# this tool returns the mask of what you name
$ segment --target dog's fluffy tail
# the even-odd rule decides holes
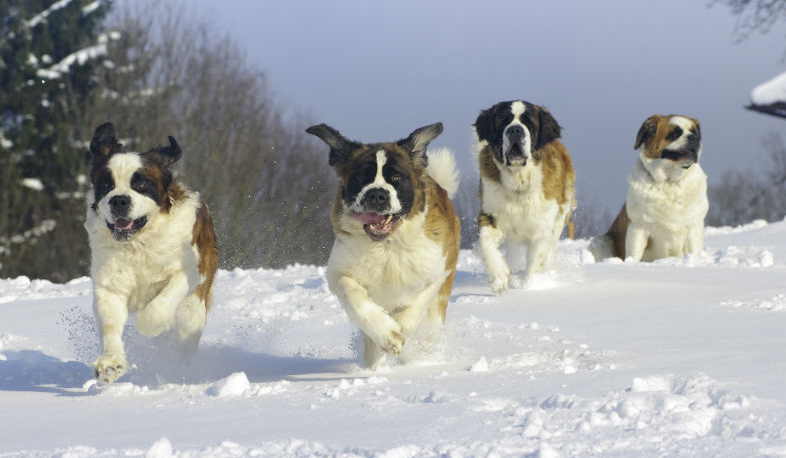
[[[426,169],[427,174],[437,182],[447,193],[451,200],[455,195],[459,186],[459,177],[454,154],[447,148],[438,148],[433,150],[428,150],[428,165]]]

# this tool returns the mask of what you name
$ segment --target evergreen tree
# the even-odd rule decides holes
[[[113,65],[105,56],[110,35],[99,33],[108,8],[108,1],[74,0],[0,0],[0,278],[24,275],[34,278],[48,278],[55,281],[64,281],[87,273],[89,254],[82,225],[84,220],[84,196],[88,156],[84,141],[88,127],[79,125],[81,108],[92,95],[98,68]]]

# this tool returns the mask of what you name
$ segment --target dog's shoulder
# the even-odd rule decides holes
[[[572,161],[567,149],[560,140],[554,140],[541,148],[541,157],[540,166],[542,170],[543,178],[543,186],[544,198],[547,200],[555,200],[561,205],[568,203],[573,199],[575,180],[575,172],[573,168]]]

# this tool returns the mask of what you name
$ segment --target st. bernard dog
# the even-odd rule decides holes
[[[474,125],[475,141],[473,152],[477,157],[480,171],[480,193],[481,208],[478,218],[480,244],[491,288],[497,295],[507,290],[511,280],[511,270],[499,246],[506,240],[511,248],[527,245],[527,261],[525,279],[543,269],[554,250],[555,245],[575,208],[575,175],[568,151],[559,139],[561,127],[546,108],[518,100],[501,102],[480,113]]]
[[[331,217],[335,238],[327,267],[328,286],[343,306],[350,321],[362,330],[364,345],[364,362],[373,370],[386,363],[386,354],[398,355],[407,338],[423,323],[440,325],[444,322],[458,257],[460,232],[458,219],[450,201],[458,186],[455,160],[451,152],[443,149],[435,154],[426,153],[427,145],[442,132],[442,123],[437,123],[416,130],[407,138],[397,142],[366,144],[346,139],[336,130],[324,124],[312,126],[305,131],[316,136],[330,146],[329,163],[336,171],[340,180]]]
[[[589,249],[597,260],[615,256],[624,259],[631,258],[635,261],[650,261],[666,257],[682,257],[688,254],[699,256],[703,251],[704,220],[708,211],[707,178],[698,162],[702,151],[701,134],[698,120],[686,116],[672,115],[667,116],[653,115],[645,121],[638,132],[634,147],[640,154],[628,179],[629,187],[626,201],[607,233],[592,240]]]
[[[198,193],[191,191],[173,177],[168,167],[181,157],[181,150],[173,137],[169,137],[169,146],[152,149],[146,153],[126,152],[116,138],[113,123],[104,123],[96,129],[90,144],[92,155],[91,190],[88,194],[86,226],[92,255],[91,274],[94,290],[93,307],[103,352],[94,363],[96,379],[109,384],[125,374],[128,366],[121,336],[129,313],[136,313],[136,328],[144,336],[154,336],[175,327],[183,350],[192,351],[197,347],[210,303],[211,288],[217,267],[217,248],[212,219]]]

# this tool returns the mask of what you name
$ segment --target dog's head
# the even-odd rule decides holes
[[[698,162],[702,151],[700,125],[698,120],[686,116],[674,115],[665,116],[653,115],[644,121],[637,135],[634,148],[639,151],[642,162],[653,177],[658,181],[676,181],[680,179],[686,170]]]
[[[169,166],[181,157],[181,150],[173,137],[169,136],[169,146],[154,148],[145,153],[126,152],[116,138],[113,123],[105,123],[96,128],[90,144],[90,149],[93,157],[91,176],[92,189],[90,210],[105,221],[107,229],[116,241],[129,241],[140,231],[144,229],[147,223],[161,213],[167,213],[171,206],[169,191],[173,179]]]
[[[510,167],[524,167],[531,158],[539,162],[541,148],[550,142],[560,137],[561,128],[547,109],[527,102],[518,100],[498,103],[490,108],[482,111],[474,124],[474,128],[479,141],[485,141],[492,152],[495,160],[498,164]]]
[[[383,241],[394,231],[400,221],[409,215],[422,210],[424,205],[423,177],[427,163],[426,149],[428,144],[441,133],[443,128],[440,122],[413,131],[407,138],[397,142],[366,144],[346,139],[336,130],[325,124],[311,126],[305,131],[320,138],[330,147],[329,164],[334,167],[341,181],[341,197],[344,207],[350,213],[352,218],[360,223],[368,236],[375,241]]]

